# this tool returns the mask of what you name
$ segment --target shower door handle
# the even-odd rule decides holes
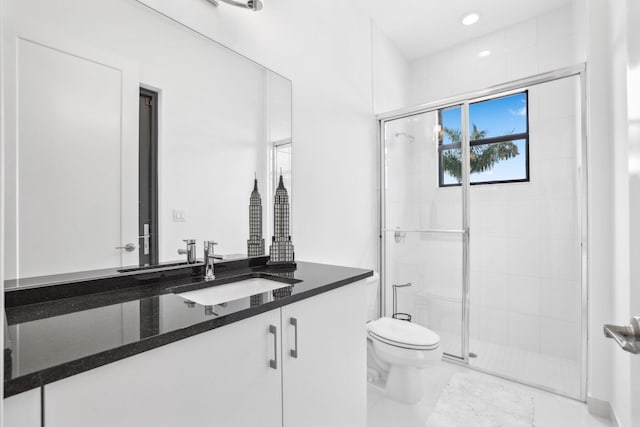
[[[605,324],[603,327],[604,337],[611,338],[625,351],[635,354],[640,354],[640,316],[636,316],[631,318],[629,325],[620,326],[618,325],[611,325]]]

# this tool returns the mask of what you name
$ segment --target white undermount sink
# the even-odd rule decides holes
[[[278,289],[290,286],[289,284],[277,281],[261,278],[250,278],[243,280],[229,283],[177,294],[176,295],[201,305],[215,305]]]

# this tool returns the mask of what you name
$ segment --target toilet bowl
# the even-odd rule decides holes
[[[440,346],[440,337],[434,332],[418,324],[386,317],[367,322],[367,338],[370,364],[377,365],[372,368],[378,370],[380,379],[386,376],[384,387],[386,396],[396,401],[408,404],[414,404],[420,401],[424,394],[424,387],[421,370],[430,365],[441,360],[442,354]]]

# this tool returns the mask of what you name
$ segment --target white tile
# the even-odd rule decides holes
[[[478,65],[477,50],[475,41],[461,44],[451,50],[452,60],[452,69],[449,78],[451,81],[452,94],[458,94],[467,92],[478,88]]]
[[[479,336],[481,329],[481,310],[482,308],[480,304],[474,303],[473,300],[470,304],[470,311],[469,309],[470,317],[470,326],[469,324],[470,332],[470,336],[475,337]]]
[[[482,262],[483,236],[479,233],[475,233],[476,229],[471,226],[474,231],[472,235],[470,235],[469,242],[469,255],[470,267],[471,271],[483,271],[484,269]]]
[[[548,240],[543,255],[542,267],[540,273],[542,277],[547,278],[558,279],[570,281],[580,281],[580,262],[581,248],[578,240]]]
[[[509,346],[533,352],[539,352],[540,346],[540,317],[515,313],[511,313],[509,313]]]
[[[507,311],[488,308],[482,308],[480,311],[480,325],[477,329],[477,336],[481,339],[493,343],[503,345],[507,345],[509,338],[509,315]]]
[[[546,207],[542,212],[541,218],[542,222],[542,230],[541,235],[552,239],[570,239],[577,240],[580,236],[580,218],[578,212],[578,204],[577,199],[565,199],[549,200],[545,202]]]
[[[452,57],[449,51],[443,51],[431,55],[429,59],[430,61],[429,83],[428,84],[430,100],[436,100],[451,95],[452,89],[450,76],[453,70]]]
[[[509,240],[504,238],[487,238],[483,239],[483,247],[482,252],[480,255],[483,270],[487,272],[505,273],[508,272],[509,266]]]
[[[515,200],[509,203],[508,229],[510,238],[535,238],[539,237],[542,230],[542,217],[545,207],[545,202],[541,200]]]
[[[554,119],[542,120],[536,120],[532,118],[530,121],[530,154],[532,162],[541,159],[564,158],[568,157],[576,158],[578,153],[580,142],[578,135],[579,120],[577,116],[572,115]]]
[[[541,337],[540,352],[554,356],[578,361],[580,357],[580,344],[581,340],[580,325],[577,323],[573,323],[543,318],[541,321]]]
[[[494,53],[493,50],[490,56],[483,58],[478,58],[477,64],[478,88],[483,88],[503,83],[507,80],[507,58],[505,53]]]
[[[540,279],[537,277],[517,276],[510,276],[509,291],[509,310],[513,312],[538,316],[540,315],[540,307],[541,303],[540,297],[541,293],[540,284]]]
[[[578,43],[576,37],[566,37],[543,43],[538,46],[538,64],[540,73],[574,65],[579,61],[579,56]]]
[[[477,53],[484,51],[490,51],[492,56],[499,55],[503,55],[506,51],[506,38],[505,31],[497,31],[484,36],[480,37],[476,39],[476,47]]]
[[[509,215],[507,202],[498,201],[482,200],[473,201],[473,208],[470,215],[474,231],[478,231],[481,236],[490,238],[505,237],[509,237],[508,226],[508,221]]]
[[[505,30],[505,50],[509,52],[512,51],[518,51],[528,47],[535,46],[538,42],[538,24],[536,19],[530,19],[510,27]]]
[[[534,75],[538,73],[538,51],[536,46],[532,46],[530,47],[524,47],[518,50],[509,51],[506,55],[507,69],[507,78],[510,80],[514,80]]]
[[[551,279],[541,279],[541,315],[546,318],[571,322],[581,322],[581,285],[579,281],[571,281]]]
[[[574,15],[572,6],[570,4],[539,16],[538,19],[538,37],[539,43],[542,43],[573,35],[575,26],[574,23]]]
[[[540,186],[540,196],[548,200],[567,199],[576,199],[578,195],[578,183],[579,177],[578,172],[578,166],[574,158],[557,158],[555,159],[542,159],[531,167],[536,173],[535,178],[538,182]]]
[[[462,329],[461,315],[462,311],[460,302],[448,300],[444,298],[433,297],[431,300],[431,308],[432,312],[431,324],[434,330],[438,333],[444,333],[459,336],[461,336],[461,327]]]
[[[476,296],[484,307],[493,308],[500,310],[508,310],[509,306],[509,290],[511,285],[509,279],[509,275],[505,273],[484,272],[483,277],[483,293]]]
[[[548,120],[568,116],[576,116],[580,115],[579,80],[576,76],[531,87],[529,91],[530,117],[531,121]],[[548,107],[553,105],[553,109]]]
[[[534,277],[539,276],[540,272],[542,259],[543,245],[540,240],[530,238],[526,239],[509,239],[509,270],[510,274],[515,275],[529,276]]]

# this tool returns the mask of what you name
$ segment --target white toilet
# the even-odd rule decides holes
[[[386,396],[396,401],[408,404],[414,404],[420,401],[424,394],[424,387],[422,379],[421,370],[428,366],[441,360],[440,337],[434,332],[420,325],[387,317],[367,322],[368,370],[374,372],[384,388]],[[369,288],[368,299],[375,297],[373,288],[377,289],[378,279],[374,276],[376,280],[372,280],[367,284]],[[373,304],[368,300],[370,308]]]

